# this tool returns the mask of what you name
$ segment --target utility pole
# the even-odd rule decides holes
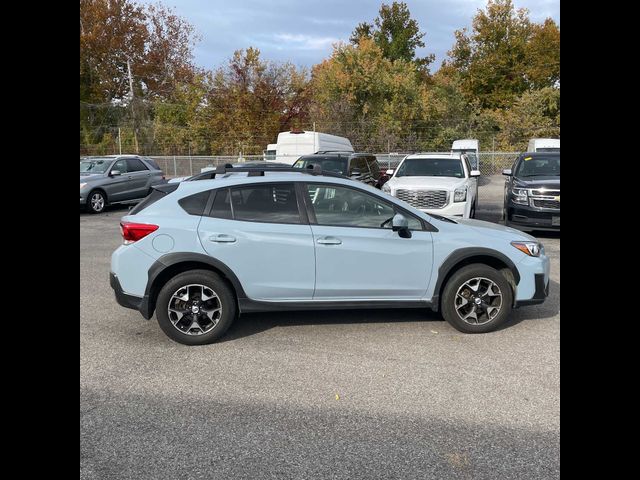
[[[135,118],[134,97],[133,80],[130,63],[129,59],[127,59],[127,64],[130,90],[131,100],[130,98],[131,105],[133,126],[134,140],[136,154],[140,153],[139,152],[139,148],[137,136],[136,122]]]
[[[121,129],[122,128],[118,127],[118,138],[119,152],[120,156],[122,154],[121,137]]]

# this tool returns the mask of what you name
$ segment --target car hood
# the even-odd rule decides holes
[[[490,222],[473,219],[464,219],[456,217],[454,219],[457,223],[471,228],[480,234],[505,239],[512,241],[516,240],[525,241],[537,241],[535,237],[516,229],[502,225]]]
[[[85,172],[81,172],[80,175],[80,183],[99,179],[105,177],[105,174],[101,174]]]
[[[422,176],[412,176],[408,177],[395,177],[388,181],[389,187],[398,188],[402,188],[417,189],[421,188],[440,189],[445,189],[450,190],[464,184],[465,178],[446,177]]]
[[[533,177],[514,177],[514,184],[518,187],[537,189],[543,188],[554,189],[560,189],[560,180],[559,176],[535,176]]]

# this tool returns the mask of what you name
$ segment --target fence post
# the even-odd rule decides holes
[[[174,176],[177,176],[177,170],[176,157],[174,154],[173,158],[174,168]]]

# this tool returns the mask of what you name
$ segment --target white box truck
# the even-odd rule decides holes
[[[527,152],[560,152],[560,139],[544,138],[534,138],[529,141]]]
[[[267,144],[267,149],[263,151],[263,160],[268,161],[275,161],[276,157],[276,150],[277,144]]]
[[[451,153],[461,153],[466,154],[469,160],[473,170],[479,170],[479,141],[476,139],[461,139],[453,141],[451,149]]]
[[[275,161],[293,165],[300,156],[321,152],[354,152],[351,142],[346,138],[319,132],[304,131],[279,132],[277,139]]]

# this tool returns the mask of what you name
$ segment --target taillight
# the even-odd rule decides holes
[[[143,238],[159,228],[157,225],[136,223],[128,222],[120,222],[121,233],[124,240],[124,244],[130,244]]]

